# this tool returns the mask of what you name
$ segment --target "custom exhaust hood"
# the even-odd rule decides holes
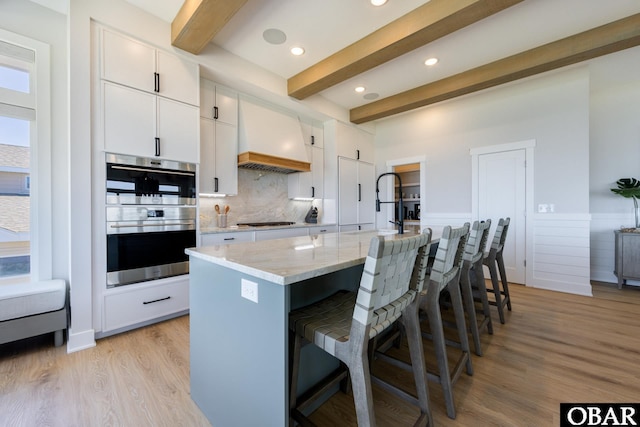
[[[310,166],[300,124],[297,118],[288,114],[279,112],[241,99],[239,105],[239,142],[238,167],[282,173],[309,172]]]

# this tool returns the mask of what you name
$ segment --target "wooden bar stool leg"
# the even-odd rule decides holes
[[[475,354],[482,357],[482,352],[479,331],[478,327],[474,301],[469,278],[469,274],[471,274],[471,269],[466,269],[468,270],[462,273],[467,275],[466,280],[461,280],[460,285],[463,302],[463,305],[469,320],[469,328],[473,339]]]
[[[466,369],[468,375],[473,375],[473,370],[470,352],[470,347],[467,332],[464,310],[462,302],[460,287],[458,283],[452,283],[448,288],[451,296],[451,300],[461,347],[461,349],[466,355]]]
[[[407,311],[413,314],[403,318],[404,329],[406,334],[410,355],[411,362],[418,399],[420,409],[422,414],[426,415],[428,420],[428,426],[433,426],[433,421],[429,403],[429,397],[426,367],[425,362],[417,308],[411,306]],[[417,305],[417,301],[414,301],[413,305]]]
[[[439,298],[427,298],[427,311],[428,319],[431,331],[431,336],[438,365],[439,375],[434,377],[435,381],[439,382],[442,388],[448,417],[455,420],[456,415],[455,406],[453,398],[453,388],[449,368],[442,320],[440,311]]]
[[[353,351],[350,355],[351,360],[347,362],[351,379],[354,401],[356,408],[357,420],[359,426],[375,426],[375,419],[371,383],[368,352],[368,341],[363,337],[370,333],[363,325],[357,328],[357,334],[363,336],[351,337],[357,345],[354,346]],[[361,342],[366,345],[360,345]]]
[[[499,281],[498,280],[497,263],[495,259],[492,259],[488,266],[490,273],[493,291],[495,297],[495,301],[499,316],[500,321],[501,325],[505,323],[504,311],[503,308],[501,294]]]
[[[486,320],[487,330],[490,335],[494,334],[493,333],[493,327],[491,317],[490,306],[487,293],[486,284],[484,276],[482,263],[473,268],[475,274],[476,280],[476,285],[479,294],[483,312]]]
[[[496,261],[498,266],[499,271],[502,285],[504,294],[504,298],[505,298],[508,310],[510,311],[512,310],[508,284],[502,253],[501,251],[500,254],[496,257]]]

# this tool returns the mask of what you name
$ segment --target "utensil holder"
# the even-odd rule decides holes
[[[221,228],[226,228],[227,226],[227,214],[218,214],[218,227]]]

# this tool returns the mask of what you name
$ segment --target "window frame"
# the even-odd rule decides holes
[[[35,59],[31,69],[30,84],[30,106],[24,105],[24,98],[20,96],[10,96],[7,90],[0,91],[0,102],[13,101],[13,106],[35,109],[36,115],[35,119],[30,121],[30,256],[30,275],[0,278],[0,284],[7,282],[23,282],[44,280],[52,278],[52,190],[51,186],[52,176],[51,151],[51,85],[50,75],[51,71],[50,48],[47,44],[0,28],[0,40],[35,52]]]

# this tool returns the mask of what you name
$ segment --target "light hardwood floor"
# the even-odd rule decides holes
[[[626,287],[620,291],[612,284],[594,284],[594,298],[564,294],[512,285],[513,311],[508,314],[506,325],[494,322],[494,335],[482,334],[484,357],[473,356],[474,376],[463,374],[453,390],[458,413],[456,421],[447,418],[439,385],[430,383],[431,402],[436,426],[559,426],[559,402],[640,402],[640,288]],[[94,348],[67,355],[65,348],[54,348],[50,335],[0,346],[0,426],[206,426],[210,425],[189,396],[189,317],[179,318],[100,340]],[[374,385],[373,393],[379,426],[409,425],[417,410]],[[351,396],[338,393],[311,416],[320,425],[336,426],[356,426],[355,413]],[[376,361],[375,368],[380,375],[394,378],[411,390],[413,379]],[[434,359],[425,345],[427,360],[432,368]]]

